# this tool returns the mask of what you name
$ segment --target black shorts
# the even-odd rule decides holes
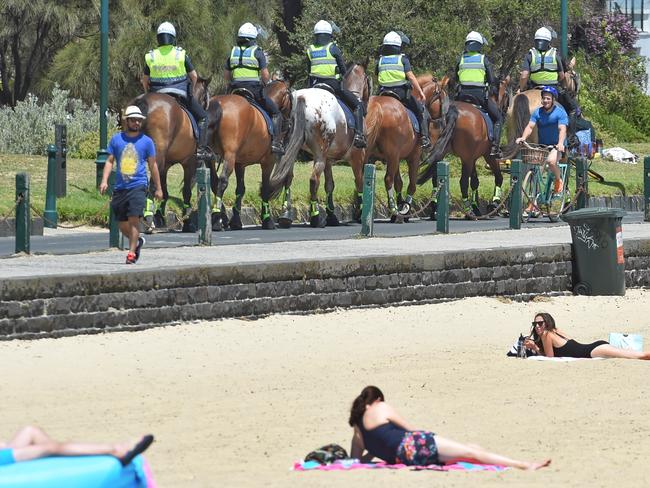
[[[127,221],[129,217],[143,217],[144,209],[146,202],[146,186],[140,186],[135,188],[114,191],[112,196],[111,205],[116,218],[119,221]]]

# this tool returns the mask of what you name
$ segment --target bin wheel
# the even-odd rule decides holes
[[[574,286],[573,290],[575,294],[580,295],[591,295],[591,286],[588,284],[584,282],[580,282]]]

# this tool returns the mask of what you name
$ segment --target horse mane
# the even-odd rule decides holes
[[[515,95],[513,103],[513,113],[512,113],[514,132],[514,136],[512,140],[509,140],[508,145],[503,150],[503,158],[511,158],[518,152],[518,147],[514,140],[522,134],[530,119],[530,112],[528,98],[522,93]]]
[[[342,78],[343,78],[347,77],[354,68],[356,65],[363,67],[364,71],[368,69],[367,68],[369,63],[369,58],[367,57],[362,61],[355,60],[350,62],[346,65],[346,71]]]

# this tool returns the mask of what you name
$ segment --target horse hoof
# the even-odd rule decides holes
[[[219,232],[223,230],[222,222],[220,213],[213,213],[211,217],[211,220],[212,230],[216,232]]]
[[[281,215],[278,219],[278,225],[280,228],[287,229],[291,227],[292,225],[292,219],[288,217],[282,216]]]
[[[182,231],[184,233],[193,233],[197,232],[197,229],[193,222],[189,219],[188,219],[183,222]]]
[[[486,211],[488,214],[493,212],[497,207],[494,203],[487,204]]]
[[[329,226],[339,226],[340,224],[339,220],[336,215],[332,212],[333,213],[328,212],[327,214],[326,221],[326,225]]]
[[[157,210],[153,217],[153,223],[156,228],[159,228],[166,227],[166,224],[165,219],[160,210]]]
[[[403,216],[405,216],[409,214],[411,209],[411,206],[407,203],[403,203],[398,209],[398,213]]]
[[[273,230],[277,227],[275,227],[275,223],[271,217],[268,217],[262,221],[262,229],[267,230]]]
[[[470,211],[465,213],[465,220],[469,220],[473,221],[477,220],[477,216],[474,213]]]
[[[234,213],[232,218],[230,221],[229,226],[230,230],[242,230],[243,226],[239,214],[235,213]]]
[[[398,213],[391,216],[391,223],[402,224],[404,223],[404,217]]]
[[[482,214],[479,207],[476,205],[472,205],[472,213],[474,218],[478,217],[476,216],[481,216]]]

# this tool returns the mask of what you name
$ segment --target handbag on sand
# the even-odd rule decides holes
[[[642,335],[637,334],[609,333],[609,342],[612,346],[623,349],[636,351],[641,352],[643,351],[643,339]]]
[[[323,465],[333,463],[334,461],[348,458],[348,455],[345,449],[337,444],[329,444],[311,452],[305,457],[305,461],[316,461]]]

